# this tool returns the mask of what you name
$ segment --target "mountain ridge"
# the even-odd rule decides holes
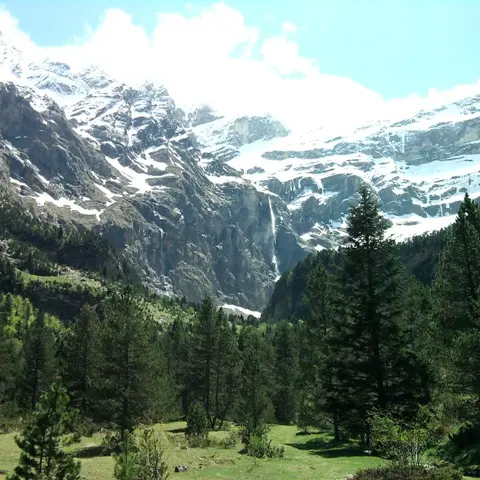
[[[178,108],[165,87],[147,83],[133,87],[117,81],[95,66],[76,72],[68,64],[48,59],[32,62],[23,58],[21,50],[0,36],[0,83],[0,105],[4,112],[0,119],[0,163],[13,191],[39,211],[49,211],[59,219],[96,229],[138,266],[141,277],[160,292],[183,295],[195,302],[207,294],[215,297],[222,303],[260,311],[267,303],[276,279],[310,253],[342,244],[346,215],[360,183],[367,182],[377,194],[384,213],[391,222],[391,234],[400,240],[449,225],[466,189],[474,199],[480,195],[480,95],[475,95],[402,119],[377,121],[355,128],[321,127],[302,132],[291,131],[271,116],[225,116],[202,104],[187,111]]]

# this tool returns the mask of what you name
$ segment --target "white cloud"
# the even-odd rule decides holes
[[[282,31],[285,32],[294,33],[297,31],[297,27],[292,23],[287,21],[288,22],[283,22],[282,27]]]
[[[205,103],[226,114],[271,113],[291,127],[306,128],[328,123],[356,123],[365,119],[413,113],[417,110],[457,98],[469,92],[480,92],[480,85],[459,87],[447,92],[431,91],[424,99],[415,94],[405,99],[386,102],[380,95],[347,78],[324,74],[314,60],[301,55],[298,43],[290,38],[297,28],[289,22],[282,23],[282,35],[264,38],[258,28],[246,24],[243,14],[223,3],[216,3],[202,10],[189,6],[184,13],[158,13],[155,30],[149,35],[140,25],[135,25],[130,14],[118,9],[106,11],[97,29],[86,27],[83,36],[75,39],[74,43],[60,48],[40,49],[31,42],[27,35],[19,31],[15,20],[5,11],[0,11],[0,30],[17,45],[38,59],[42,53],[64,61],[78,69],[95,63],[122,82],[136,83],[148,80],[164,84],[180,106]]]
[[[289,40],[284,37],[273,37],[264,40],[261,49],[262,56],[266,64],[278,71],[283,76],[287,76],[296,73],[307,75],[315,73],[315,63],[313,60],[303,57],[299,53],[299,49],[298,44],[293,41]]]

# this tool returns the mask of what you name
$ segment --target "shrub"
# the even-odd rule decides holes
[[[375,413],[370,420],[372,444],[373,448],[378,455],[390,461],[393,466],[421,466],[423,456],[428,448],[430,443],[433,439],[434,431],[434,424],[430,413],[426,408],[421,407],[417,415],[412,422],[408,423],[403,422],[389,414],[381,413]]]
[[[461,471],[452,465],[446,465],[437,467],[413,466],[391,466],[368,469],[358,471],[352,478],[352,480],[462,480],[463,475]]]
[[[136,449],[135,460],[137,467],[137,480],[166,480],[168,477],[168,467],[165,460],[166,445],[161,435],[157,433],[151,428],[144,428],[136,432],[134,438]]]
[[[239,434],[236,430],[231,430],[228,435],[227,437],[223,438],[219,441],[219,447],[222,448],[228,449],[233,448],[237,445],[239,438]]]
[[[164,459],[166,450],[165,445],[160,435],[155,433],[152,428],[143,428],[132,434],[125,432],[124,440],[120,444],[120,453],[114,456],[115,461],[114,474],[115,479],[120,480],[166,480],[169,476],[168,471],[168,467]]]
[[[244,453],[255,458],[282,458],[284,455],[284,450],[283,446],[278,447],[271,444],[271,440],[268,439],[268,428],[264,425],[263,425],[252,431],[245,428],[242,431],[242,442],[245,446]]]
[[[112,431],[107,431],[104,435],[102,439],[101,445],[104,455],[108,456],[115,452],[118,453],[120,446],[120,436],[118,432]]]
[[[190,405],[187,416],[187,425],[186,436],[191,447],[202,447],[206,446],[209,430],[209,422],[204,408],[202,404],[198,402],[195,402]]]

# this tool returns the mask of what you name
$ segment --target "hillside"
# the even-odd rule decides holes
[[[342,251],[324,250],[308,256],[290,271],[282,275],[276,284],[274,291],[260,318],[264,321],[277,321],[286,320],[295,322],[299,320],[309,318],[310,310],[304,298],[308,281],[313,271],[320,265],[333,273],[340,269],[342,262]],[[397,254],[403,267],[405,278],[412,276],[426,285],[431,285],[440,256],[445,246],[446,236],[449,230],[448,228],[440,231],[422,235],[397,244]]]

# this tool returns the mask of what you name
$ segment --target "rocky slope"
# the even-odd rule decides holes
[[[59,219],[97,229],[115,245],[125,249],[148,283],[163,291],[186,295],[188,299],[198,301],[207,293],[227,304],[259,309],[265,305],[279,272],[274,253],[276,237],[283,237],[294,246],[284,267],[289,268],[305,255],[295,234],[288,226],[276,231],[272,226],[272,210],[277,201],[248,183],[216,184],[209,180],[202,168],[205,159],[190,128],[194,120],[177,107],[164,88],[151,85],[131,86],[122,85],[95,68],[75,73],[67,65],[47,60],[34,63],[23,62],[21,52],[0,40],[0,56],[9,67],[9,73],[0,85],[0,165],[13,191],[38,208],[39,214],[47,213]]]
[[[147,281],[159,290],[183,294],[195,302],[208,293],[226,304],[257,310],[265,305],[278,275],[291,268],[309,252],[337,244],[341,239],[348,207],[361,180],[371,184],[378,194],[385,214],[392,220],[392,233],[400,238],[439,228],[449,223],[466,188],[474,196],[480,195],[480,95],[395,123],[381,122],[349,131],[329,131],[325,128],[299,134],[290,133],[281,123],[270,117],[246,117],[226,118],[204,106],[187,113],[177,107],[165,88],[149,84],[134,86],[122,85],[97,68],[74,72],[68,65],[47,59],[27,61],[23,53],[0,36],[0,173],[16,194],[37,207],[39,212],[98,230],[116,245],[123,248]]]

